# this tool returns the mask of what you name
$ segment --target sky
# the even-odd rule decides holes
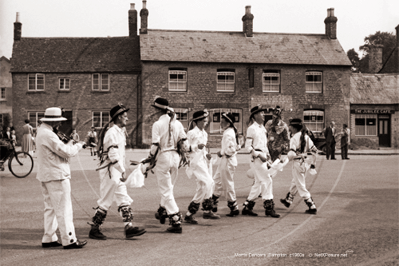
[[[324,20],[327,15],[327,8],[334,8],[334,14],[338,18],[337,27],[337,37],[345,52],[353,48],[359,53],[359,46],[363,45],[365,37],[378,31],[396,33],[395,27],[399,24],[399,0],[289,0],[272,1],[268,0],[147,0],[147,9],[149,10],[148,29],[202,30],[211,31],[242,31],[242,17],[245,13],[245,6],[251,5],[251,12],[254,16],[253,27],[254,32],[324,34],[325,30]],[[135,3],[135,8],[139,13],[143,5],[141,0],[0,0],[0,56],[12,57],[13,33],[13,24],[16,20],[16,13],[19,12],[20,21],[22,25],[22,37],[107,37],[128,36],[128,12],[131,3]],[[138,28],[140,28],[140,17],[138,17]]]

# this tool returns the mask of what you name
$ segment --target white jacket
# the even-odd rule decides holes
[[[38,129],[36,140],[37,165],[38,169],[36,178],[41,182],[47,182],[57,180],[70,179],[71,177],[70,168],[68,159],[76,155],[83,146],[79,143],[74,145],[70,144],[64,144],[54,132],[52,127],[44,122]]]

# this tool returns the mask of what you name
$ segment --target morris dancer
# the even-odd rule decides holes
[[[306,127],[302,125],[302,119],[292,119],[290,122],[290,129],[293,135],[290,141],[290,150],[288,154],[289,161],[293,160],[293,164],[292,173],[293,177],[289,191],[286,196],[286,198],[280,200],[288,209],[293,201],[295,195],[298,191],[301,198],[302,197],[309,208],[305,213],[312,214],[316,214],[317,210],[310,193],[306,188],[306,184],[305,181],[307,173],[316,174],[315,169],[317,149],[310,138],[306,133]]]
[[[202,202],[202,207],[204,211],[203,216],[204,219],[220,219],[220,216],[213,213],[212,210],[213,206],[212,193],[214,182],[212,177],[208,169],[208,164],[212,158],[210,153],[207,150],[207,141],[208,137],[204,128],[208,122],[209,113],[206,111],[198,111],[193,114],[191,125],[195,124],[195,127],[188,132],[187,136],[189,147],[189,158],[190,162],[188,167],[186,169],[186,173],[190,179],[193,175],[196,179],[197,185],[196,192],[188,208],[184,221],[188,223],[194,224],[198,223],[194,216],[198,210],[201,202]]]
[[[145,233],[145,229],[141,229],[132,225],[133,215],[132,210],[130,206],[133,201],[127,193],[127,190],[125,182],[127,177],[125,171],[125,151],[126,139],[123,129],[126,125],[128,118],[127,113],[129,109],[120,104],[110,110],[111,121],[105,125],[101,131],[99,140],[98,155],[100,162],[99,174],[100,178],[100,198],[97,202],[98,206],[92,221],[89,237],[93,239],[106,240],[106,236],[102,234],[100,227],[105,219],[108,211],[114,199],[118,207],[118,211],[123,219],[125,227],[124,229],[126,238],[131,238],[135,236],[139,236]],[[114,122],[114,125],[108,129],[110,122]]]
[[[263,125],[264,121],[264,110],[261,105],[259,105],[252,108],[251,111],[250,119],[253,123],[247,130],[246,143],[245,145],[252,156],[252,160],[250,166],[255,180],[248,197],[244,204],[244,207],[242,211],[242,215],[258,216],[258,214],[253,211],[254,206],[260,192],[261,192],[263,201],[264,201],[265,215],[275,218],[280,218],[279,214],[275,213],[274,207],[272,181],[268,168],[267,163],[268,150],[267,145],[266,130]]]
[[[161,224],[164,224],[167,217],[169,217],[170,226],[166,231],[173,233],[182,233],[181,221],[182,219],[181,214],[175,200],[173,192],[174,185],[177,179],[178,175],[179,162],[180,160],[178,147],[185,149],[185,141],[187,137],[185,133],[184,128],[180,121],[176,120],[176,115],[166,99],[158,97],[155,100],[152,106],[156,108],[160,117],[159,120],[154,123],[152,129],[152,145],[150,151],[150,157],[156,157],[156,164],[154,168],[154,172],[157,177],[161,198],[160,206],[156,214],[156,218],[160,220]]]
[[[282,110],[280,106],[276,106],[273,112],[273,116],[272,120],[267,121],[265,127],[267,131],[268,138],[267,143],[268,148],[271,158],[272,163],[277,161],[275,160],[283,161],[281,157],[282,153],[288,151],[288,149],[290,138],[289,133],[289,129],[287,125],[281,118]]]
[[[223,190],[225,194],[230,212],[227,216],[232,217],[239,215],[239,210],[237,205],[236,194],[234,188],[234,175],[237,165],[237,160],[236,156],[237,152],[240,148],[238,144],[237,134],[237,130],[234,125],[234,117],[232,113],[222,113],[221,128],[224,130],[221,145],[221,151],[218,152],[218,156],[221,157],[219,165],[215,174],[213,178],[215,183],[214,186],[214,190],[212,198],[214,206],[212,210],[213,212],[217,212],[218,200],[221,195]]]

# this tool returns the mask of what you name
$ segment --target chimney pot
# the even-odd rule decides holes
[[[16,22],[14,24],[14,41],[18,41],[21,40],[22,24],[19,20],[20,20],[19,12],[17,12],[16,15]]]
[[[251,6],[246,6],[245,9],[245,14],[242,18],[243,24],[243,32],[246,36],[247,37],[253,37],[253,21],[254,17],[252,13],[251,15]]]
[[[130,10],[128,11],[128,15],[129,33],[129,37],[133,37],[137,36],[137,30],[138,26],[137,23],[137,12],[135,9],[135,4],[133,3],[130,4]]]
[[[146,8],[146,0],[143,0],[143,7],[140,12],[141,22],[140,34],[147,34],[148,30],[148,18],[149,12]]]
[[[135,3],[131,3],[130,6],[130,10],[135,10]]]
[[[332,39],[336,39],[337,38],[336,29],[337,19],[334,15],[334,8],[331,8],[327,9],[327,17],[324,21],[325,25],[325,34],[328,38]]]

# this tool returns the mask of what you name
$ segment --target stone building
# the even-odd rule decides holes
[[[10,60],[3,56],[0,59],[0,130],[3,130],[3,126],[9,125],[12,120],[12,76],[10,72],[11,65]]]
[[[371,47],[370,54],[369,68],[371,73],[364,74],[360,73],[352,73],[351,78],[350,104],[351,116],[350,123],[352,143],[358,146],[364,146],[373,148],[386,147],[390,147],[399,148],[399,59],[398,55],[399,51],[399,24],[396,28],[396,46],[392,51],[386,61],[382,63],[382,46]]]
[[[243,19],[243,30],[234,32],[210,31],[162,30],[148,29],[148,18],[149,12],[145,7],[141,10],[140,49],[142,68],[142,80],[143,128],[143,143],[151,144],[152,109],[149,105],[155,96],[166,97],[177,111],[179,118],[186,128],[195,111],[206,108],[210,111],[209,140],[213,146],[220,145],[221,132],[220,127],[220,114],[224,111],[230,111],[235,114],[239,134],[245,134],[251,107],[259,104],[272,108],[278,105],[284,108],[284,120],[288,122],[288,118],[301,118],[314,132],[320,132],[333,119],[340,127],[349,121],[349,97],[351,64],[337,38],[337,19],[334,15],[334,9],[328,9],[325,21],[325,34],[300,34],[253,32],[254,16],[251,12],[251,7],[247,5]],[[270,112],[267,118],[271,118]]]
[[[39,119],[44,116],[45,108],[56,106],[62,107],[65,111],[64,116],[69,120],[64,122],[61,129],[64,133],[69,134],[75,127],[81,139],[86,137],[88,131],[92,125],[98,130],[109,121],[109,110],[120,102],[131,109],[127,129],[129,133],[128,144],[135,145],[138,137],[136,133],[137,117],[136,105],[137,101],[137,90],[140,72],[139,47],[137,33],[137,12],[133,7],[128,11],[129,18],[129,36],[123,37],[101,38],[30,38],[22,37],[21,31],[22,23],[17,20],[14,24],[14,38],[11,74],[12,72],[14,106],[13,111],[13,121],[16,128],[22,127],[26,118],[30,119],[32,127],[36,128]]]

